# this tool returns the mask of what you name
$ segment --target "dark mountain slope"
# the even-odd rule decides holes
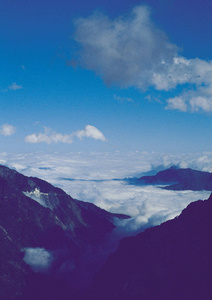
[[[75,286],[86,286],[92,275],[101,264],[102,254],[107,236],[114,229],[113,221],[115,216],[91,204],[75,200],[61,190],[44,181],[37,178],[24,176],[15,171],[0,165],[0,282],[0,299],[23,299],[23,293],[26,293],[26,299],[41,299],[39,295],[44,294],[44,299],[49,299],[48,292],[43,292],[43,288],[42,284],[45,282],[45,290],[48,291],[48,284],[54,282],[58,282],[58,285],[51,286],[53,295],[59,288],[59,281],[62,281],[60,289],[64,289]],[[30,289],[35,288],[37,295],[32,295]],[[87,266],[83,263],[88,260]],[[109,249],[104,249],[105,254]],[[65,276],[65,280],[61,279]]]
[[[187,299],[197,300],[201,299],[208,300],[212,299],[212,195],[208,200],[193,202],[184,210],[179,217],[153,228],[148,229],[139,235],[122,240],[118,249],[115,254],[111,255],[106,264],[96,278],[91,294],[86,299],[123,300],[156,300],[189,300]]]
[[[169,185],[163,188],[166,188],[164,189],[179,190],[195,190],[193,191],[201,190],[205,190],[212,191],[212,173],[194,170],[187,168],[189,169],[178,169],[174,167],[170,167],[172,168],[162,171],[158,172],[155,176],[144,176],[139,179],[138,179],[137,183],[144,184],[154,184]]]

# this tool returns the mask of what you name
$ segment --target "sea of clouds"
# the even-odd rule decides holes
[[[120,213],[129,215],[133,218],[121,222],[121,224],[117,224],[130,234],[173,218],[180,214],[183,209],[191,202],[201,199],[205,199],[209,197],[210,192],[204,191],[178,191],[164,190],[157,186],[145,186],[131,185],[122,179],[130,177],[140,177],[147,174],[155,174],[159,171],[168,168],[173,165],[184,168],[190,167],[194,169],[212,172],[212,153],[207,152],[201,153],[179,154],[164,154],[144,152],[123,152],[117,151],[109,153],[97,153],[93,152],[89,153],[54,153],[50,154],[44,153],[28,153],[18,154],[0,153],[0,164],[10,167],[25,175],[38,177],[47,181],[64,190],[74,198],[80,200],[93,203],[102,208],[114,213]]]

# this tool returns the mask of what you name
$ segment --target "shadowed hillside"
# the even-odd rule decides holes
[[[182,212],[180,216],[159,226],[149,229],[139,235],[122,240],[118,249],[115,254],[111,255],[106,264],[96,278],[89,299],[120,300],[130,299],[137,300],[153,300],[157,299],[172,300],[200,300],[198,299],[210,300],[212,296],[212,195],[208,200],[193,202]]]
[[[67,290],[67,296],[73,288],[84,288],[101,265],[111,250],[108,236],[115,227],[113,223],[115,217],[126,218],[124,215],[113,215],[91,204],[75,200],[68,195],[62,190],[38,178],[24,176],[15,171],[0,165],[0,264],[1,268],[0,281],[1,299],[22,299],[24,293],[27,299],[42,299],[51,299],[58,291]]]

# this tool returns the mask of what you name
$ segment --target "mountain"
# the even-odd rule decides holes
[[[199,190],[203,190],[212,191],[212,173],[194,170],[188,168],[186,169],[179,169],[175,167],[172,167],[169,169],[158,172],[155,176],[144,176],[140,178],[135,182],[138,184],[148,184],[169,185],[165,187],[164,188],[164,189],[175,190],[192,190],[196,191]]]
[[[0,287],[1,299],[58,299],[57,293],[63,295],[62,299],[66,299],[66,295],[70,295],[74,288],[84,288],[98,269],[103,263],[110,251],[109,238],[114,228],[114,218],[127,218],[123,215],[114,215],[97,207],[93,204],[75,200],[59,188],[55,187],[43,180],[33,177],[27,177],[4,166],[0,166]]]
[[[180,216],[153,228],[148,229],[135,237],[126,238],[121,241],[117,251],[109,257],[109,259],[96,278],[89,295],[86,299],[121,300],[129,299],[138,300],[153,300],[157,299],[172,300],[197,300],[201,299],[208,300],[212,299],[212,196],[207,200],[190,203],[187,208],[183,210]]]

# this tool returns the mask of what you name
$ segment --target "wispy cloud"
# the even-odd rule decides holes
[[[81,46],[78,55],[77,61],[81,66],[94,71],[103,78],[106,84],[114,84],[124,88],[133,86],[142,91],[152,86],[157,90],[169,91],[175,89],[179,86],[185,87],[185,90],[174,98],[167,99],[166,109],[176,109],[185,112],[196,112],[201,111],[208,112],[212,112],[212,61],[202,60],[198,58],[192,59],[188,59],[179,55],[179,50],[177,46],[169,42],[166,34],[157,28],[151,19],[151,12],[149,7],[142,5],[134,8],[128,16],[117,18],[112,20],[100,13],[96,13],[87,18],[80,18],[75,21],[76,30],[75,33],[75,39]]]
[[[115,94],[114,97],[114,99],[120,102],[133,102],[134,104],[134,100],[132,98],[126,97],[121,97]]]
[[[73,137],[75,136],[81,139],[84,137],[90,138],[98,140],[106,141],[106,140],[102,132],[95,127],[91,125],[86,125],[84,129],[82,130],[77,131],[70,134],[63,134],[55,132],[52,131],[52,130],[45,127],[44,129],[44,133],[34,133],[26,136],[25,138],[25,142],[30,143],[45,143],[49,144],[54,143],[62,143],[71,144],[73,141]]]
[[[3,124],[0,128],[0,134],[5,136],[9,136],[14,134],[16,131],[16,127],[13,126],[9,124]]]
[[[18,90],[24,88],[22,86],[17,84],[14,82],[8,87],[10,90],[16,91],[14,90]]]

